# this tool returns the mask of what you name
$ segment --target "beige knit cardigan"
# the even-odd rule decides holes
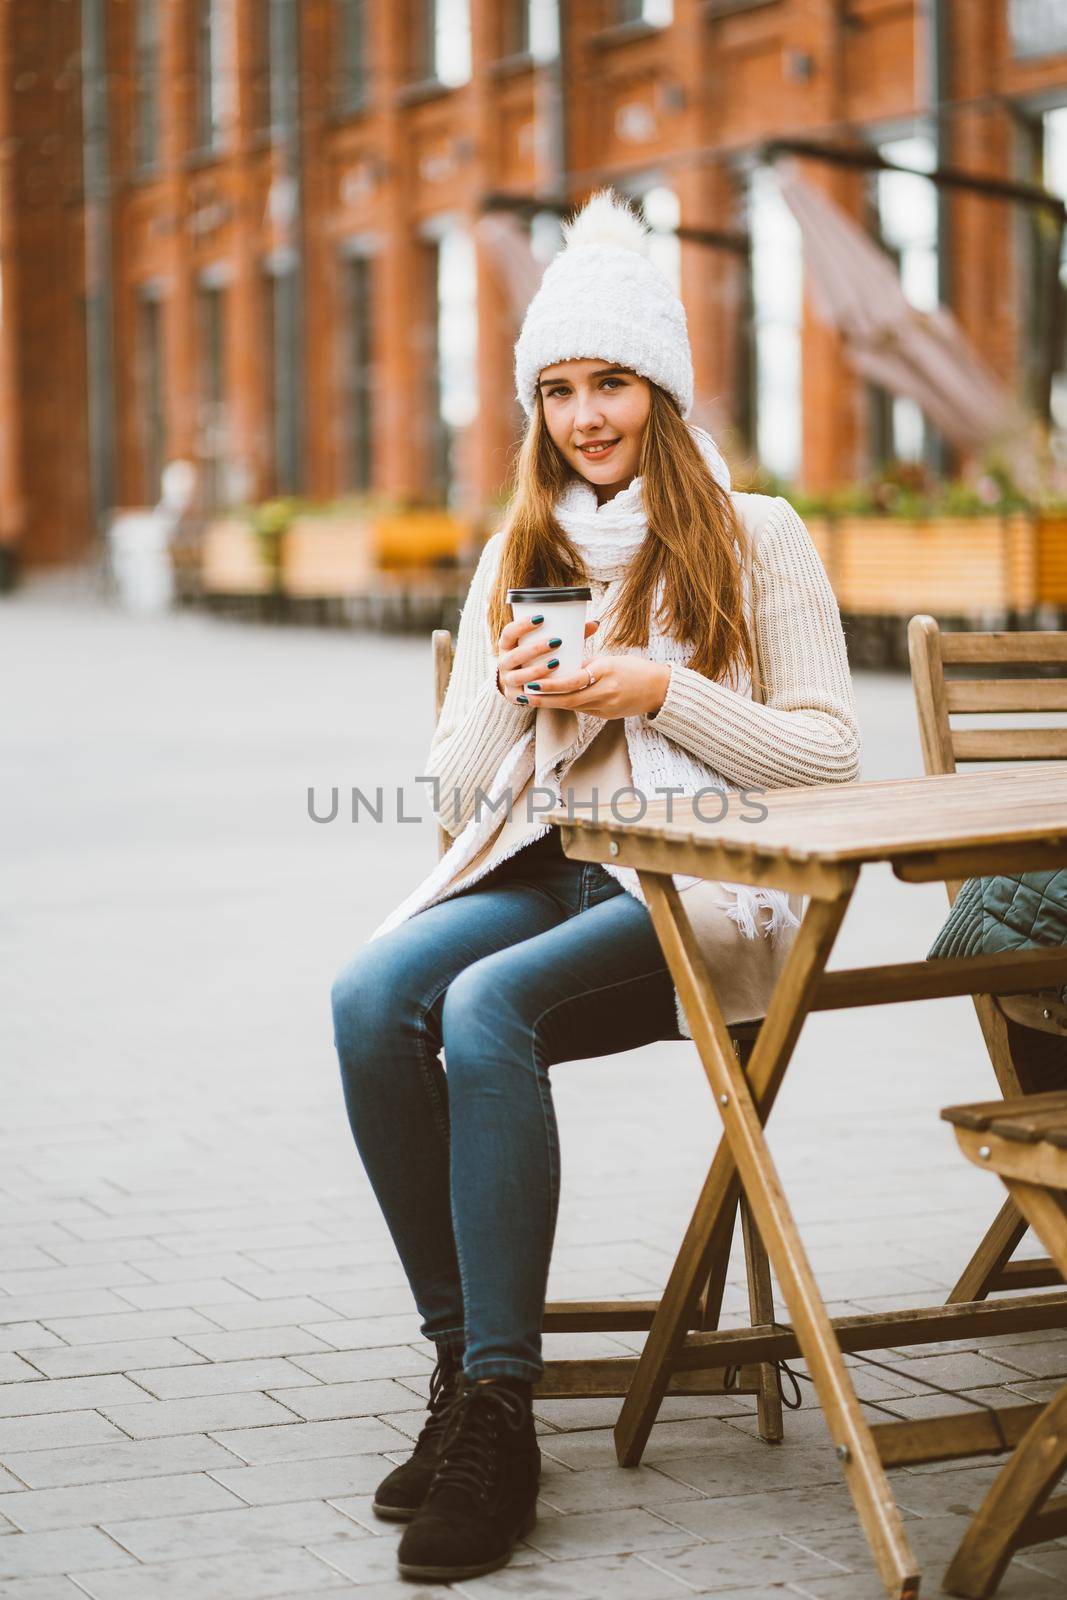
[[[772,788],[847,782],[859,777],[860,745],[847,653],[836,598],[805,524],[784,498],[732,492],[731,499],[754,547],[752,614],[757,674],[765,686],[762,704],[690,668],[672,663],[665,699],[654,715],[656,729],[695,755],[739,788]],[[506,535],[498,531],[485,545],[460,618],[455,662],[424,772],[438,780],[441,804],[435,815],[450,834],[457,835],[473,814],[477,790],[486,791],[515,741],[531,727],[538,708],[509,702],[496,687],[496,643],[489,638],[486,611]]]

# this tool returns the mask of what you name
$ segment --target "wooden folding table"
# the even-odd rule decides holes
[[[887,862],[900,881],[918,883],[996,873],[1059,868],[1067,862],[1067,773],[1061,763],[731,796],[725,817],[718,793],[601,804],[598,815],[554,814],[568,857],[635,868],[720,1113],[724,1130],[614,1429],[619,1464],[637,1466],[673,1373],[742,1366],[803,1355],[861,1522],[888,1595],[909,1600],[918,1594],[919,1574],[884,1468],[1004,1448],[987,1411],[952,1418],[871,1426],[862,1413],[842,1352],[959,1339],[980,1328],[985,1337],[1013,1330],[1067,1326],[1067,1297],[1061,1293],[836,1319],[828,1315],[763,1131],[808,1013],[974,993],[1014,993],[1052,988],[1067,982],[1067,948],[824,970],[864,865]],[[736,1060],[714,985],[671,874],[784,888],[810,897],[745,1072]],[[791,1328],[772,1326],[690,1333],[692,1304],[729,1245],[738,1195],[742,1189],[762,1237],[791,1318]]]

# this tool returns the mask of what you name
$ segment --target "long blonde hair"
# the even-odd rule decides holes
[[[743,666],[754,681],[756,674],[755,649],[743,603],[742,578],[734,542],[746,558],[748,542],[729,495],[713,477],[673,397],[651,382],[651,405],[642,440],[638,466],[649,533],[631,563],[620,592],[610,639],[595,638],[598,652],[625,646],[648,648],[651,597],[661,576],[664,580],[662,610],[657,620],[661,631],[694,646],[688,665],[717,682]],[[494,642],[512,617],[506,597],[508,588],[575,585],[589,582],[583,561],[555,517],[555,505],[573,473],[549,435],[539,391],[516,460],[501,563],[488,606],[489,631]]]

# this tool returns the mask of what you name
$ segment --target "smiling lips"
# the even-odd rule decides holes
[[[576,447],[586,456],[594,459],[598,458],[610,452],[619,441],[617,437],[610,440],[598,441]]]

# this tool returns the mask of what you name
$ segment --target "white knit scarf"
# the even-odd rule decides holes
[[[562,494],[556,508],[557,519],[584,562],[590,580],[607,585],[599,600],[592,603],[589,615],[606,620],[621,594],[621,581],[648,532],[639,476],[607,503],[599,506],[593,486],[576,477]],[[431,873],[369,937],[374,940],[434,901],[447,898],[448,885],[479,853],[500,825],[501,814],[491,807],[509,788],[517,796],[535,769],[535,741],[532,727],[515,742],[491,783],[486,806],[469,820]],[[687,795],[712,787],[727,791],[732,787],[717,772],[661,732],[641,714],[623,719],[634,787],[651,802],[661,788]],[[798,923],[785,891],[738,884],[724,884],[736,901],[725,910],[748,939],[763,933],[775,940]],[[610,646],[613,654],[632,653],[657,662],[685,665],[691,652],[686,644],[660,632],[656,618],[662,595],[662,580],[651,605],[648,646]],[[536,784],[559,792],[556,763],[571,764],[605,725],[601,716],[576,710],[577,731],[570,745],[534,774]],[[729,469],[708,433],[689,425],[710,472],[726,490],[730,489]],[[645,904],[636,869],[604,863],[604,869],[638,900]],[[743,587],[744,604],[751,620],[751,591],[746,565],[735,541]],[[742,668],[729,687],[751,698],[752,682]],[[586,655],[600,653],[604,625],[586,643]],[[680,891],[705,880],[676,873],[672,881]],[[520,841],[525,846],[554,826],[548,823]],[[769,916],[760,926],[759,913],[765,910]],[[467,888],[480,874],[473,874],[463,885]]]

